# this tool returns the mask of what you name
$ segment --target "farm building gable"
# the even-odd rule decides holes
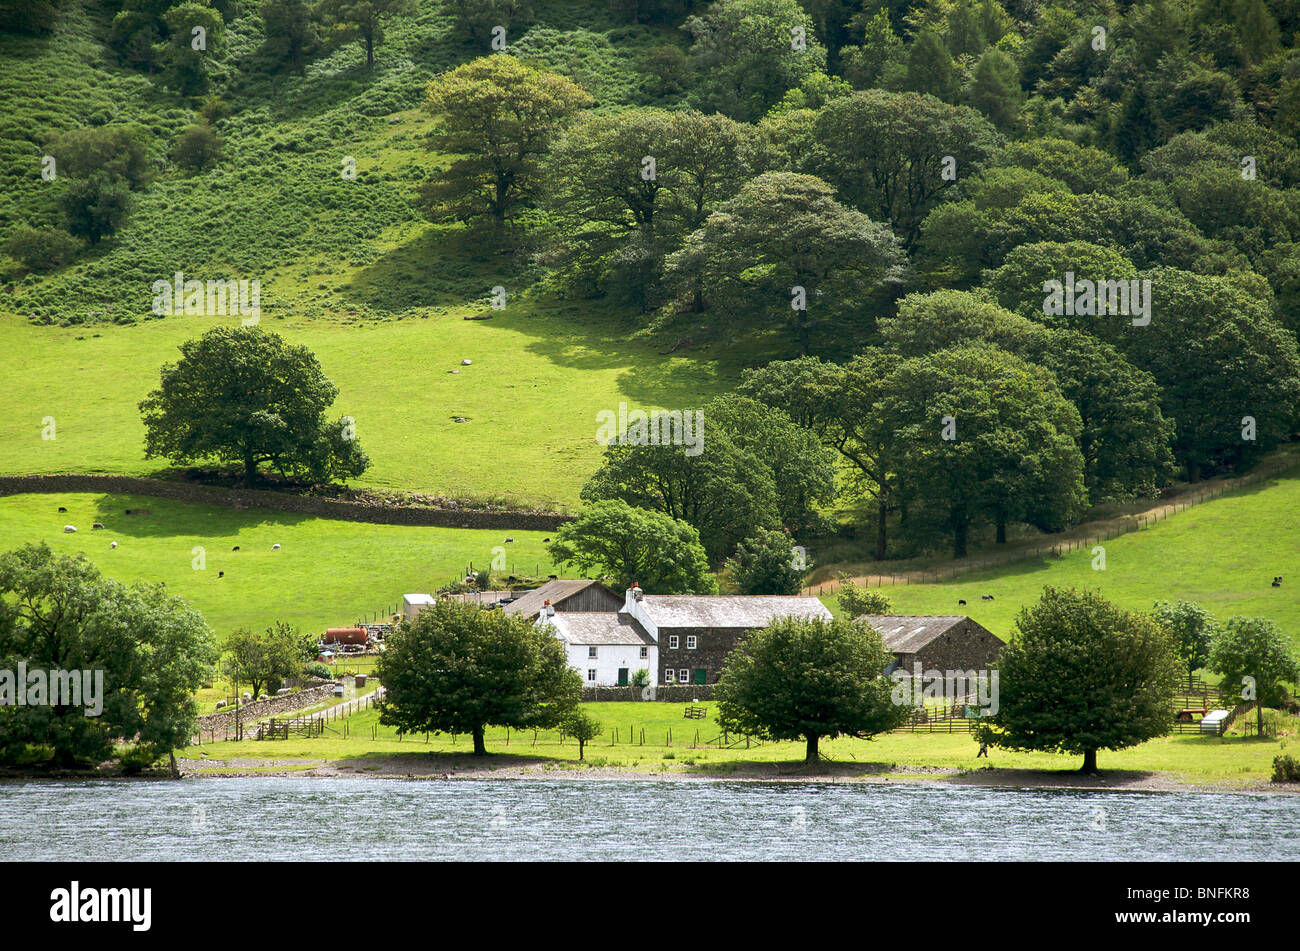
[[[869,616],[861,618],[880,632],[885,647],[894,657],[897,665],[905,667],[919,661],[928,668],[945,669],[969,669],[986,667],[996,659],[1004,642],[967,616]]]
[[[518,614],[530,619],[538,616],[547,602],[559,612],[587,612],[598,611],[607,612],[618,611],[624,600],[599,582],[591,580],[552,580],[503,606],[508,614]]]

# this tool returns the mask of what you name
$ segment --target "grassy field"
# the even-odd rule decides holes
[[[506,573],[552,573],[542,541],[546,533],[364,524],[253,509],[242,511],[132,495],[56,494],[0,497],[0,549],[7,550],[26,542],[46,541],[58,553],[84,552],[109,576],[122,581],[166,582],[168,591],[193,603],[222,638],[240,625],[260,629],[281,618],[312,632],[350,623],[398,603],[406,592],[429,592],[455,578],[471,560],[477,569],[490,566],[495,546],[506,548]],[[125,517],[125,508],[147,508],[151,515]],[[195,547],[204,548],[203,570],[195,569]],[[64,523],[78,526],[77,534],[63,534]],[[90,525],[97,520],[107,528],[92,532]]]
[[[685,720],[681,703],[589,703],[582,706],[604,726],[602,736],[587,745],[585,761],[592,766],[621,767],[643,771],[706,771],[724,774],[750,764],[798,763],[805,751],[801,741],[719,747],[714,705],[708,702],[705,720]],[[381,725],[377,711],[368,710],[348,718],[348,736],[332,731],[319,738],[293,738],[272,743],[252,741],[212,743],[179,751],[177,755],[192,759],[252,759],[348,761],[364,771],[367,761],[396,756],[427,758],[429,754],[468,754],[473,747],[469,736],[411,734],[399,740],[393,728]],[[1102,769],[1164,772],[1186,783],[1243,783],[1268,779],[1274,756],[1288,748],[1288,737],[1260,740],[1231,735],[1221,738],[1180,735],[1153,740],[1130,749],[1098,754]],[[821,755],[833,763],[861,765],[865,770],[874,765],[975,769],[985,764],[1004,769],[1064,770],[1078,768],[1082,758],[1063,755],[992,751],[988,761],[974,759],[979,747],[969,734],[895,734],[871,740],[841,739],[822,742]],[[535,759],[573,766],[578,756],[578,744],[554,731],[522,732],[491,727],[485,737],[492,764],[505,769]],[[1281,731],[1295,737],[1297,722],[1286,717]]]
[[[647,342],[630,340],[616,331],[584,328],[579,315],[557,308],[506,312],[488,321],[464,321],[458,316],[348,324],[338,321],[263,321],[263,325],[311,348],[341,392],[335,411],[352,416],[373,466],[358,485],[573,508],[582,484],[599,463],[596,412],[626,403],[645,408],[695,408],[722,391],[735,373],[695,358],[660,356]],[[142,475],[166,466],[166,460],[145,461],[138,403],[158,382],[160,365],[178,358],[178,344],[214,326],[214,318],[174,317],[131,326],[39,327],[10,316],[0,319],[0,374],[25,382],[0,394],[0,471],[7,474],[83,472]],[[43,418],[54,418],[56,439],[42,439]]]
[[[1300,648],[1300,549],[1295,532],[1300,508],[1300,471],[1293,471],[1182,511],[1148,529],[1105,541],[1105,570],[1094,570],[1092,550],[1083,547],[1062,557],[1032,558],[996,569],[972,573],[941,584],[891,585],[883,589],[894,601],[894,614],[967,614],[1003,638],[1008,636],[1019,608],[1036,600],[1045,585],[1095,588],[1112,601],[1132,610],[1148,610],[1156,600],[1193,599],[1223,619],[1233,615],[1270,617]],[[836,611],[838,598],[828,593],[823,600]],[[1273,576],[1284,576],[1281,588],[1270,587]],[[994,595],[992,601],[980,600],[984,594]]]

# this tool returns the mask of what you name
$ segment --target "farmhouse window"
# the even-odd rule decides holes
[[[696,649],[697,645],[697,636],[687,636],[687,649]]]
[[[675,683],[675,671],[671,669],[667,669],[665,672],[665,683]]]
[[[589,649],[589,658],[594,659],[598,657],[597,651],[597,647],[591,646]]]
[[[639,656],[642,659],[646,659],[648,656],[648,648],[645,646],[641,646]]]
[[[588,669],[587,673],[587,677],[588,681],[596,681],[597,673],[596,669]]]
[[[676,635],[669,635],[669,649],[677,649],[679,645],[679,637]]]
[[[679,672],[679,679],[678,677],[680,683],[689,683],[689,669],[680,669]]]

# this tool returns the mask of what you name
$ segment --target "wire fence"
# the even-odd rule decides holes
[[[1022,560],[1043,557],[1060,557],[1082,548],[1091,548],[1119,536],[1146,529],[1174,515],[1222,495],[1276,476],[1300,465],[1296,457],[1289,455],[1260,465],[1245,475],[1208,484],[1196,490],[1186,492],[1169,502],[1133,515],[1125,515],[1076,527],[1053,542],[980,555],[941,565],[888,573],[872,573],[852,578],[854,583],[867,587],[882,587],[890,585],[936,584],[949,579]],[[840,586],[838,579],[805,588],[805,593],[820,595],[835,592]]]

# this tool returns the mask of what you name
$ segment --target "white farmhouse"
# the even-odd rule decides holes
[[[539,617],[537,623],[550,625],[555,636],[564,644],[570,667],[579,672],[586,687],[629,685],[638,670],[646,670],[649,683],[654,681],[658,667],[657,644],[634,619],[623,613],[607,612],[570,612],[546,613],[555,610],[548,605]]]

